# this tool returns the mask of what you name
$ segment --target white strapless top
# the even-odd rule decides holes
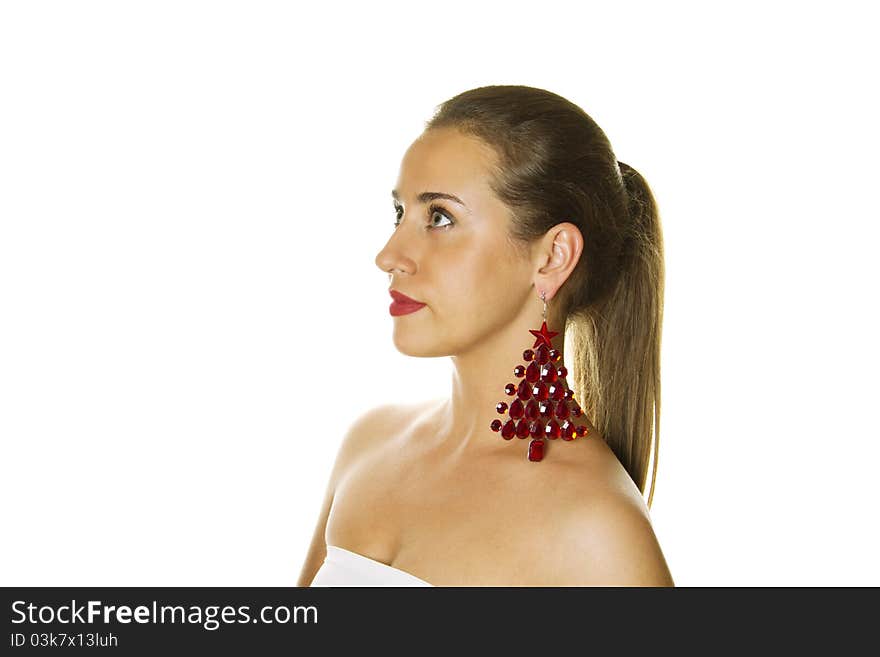
[[[434,586],[428,582],[399,569],[343,548],[328,544],[324,561],[312,581],[311,587],[389,587]]]

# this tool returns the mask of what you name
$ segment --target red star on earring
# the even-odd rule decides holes
[[[547,325],[546,321],[544,321],[540,330],[529,330],[536,338],[533,348],[537,347],[542,343],[546,344],[549,347],[553,347],[551,339],[560,333],[549,331]]]

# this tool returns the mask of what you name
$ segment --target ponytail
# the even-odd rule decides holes
[[[653,445],[653,464],[650,493],[647,504],[650,509],[654,492],[658,460],[661,398],[660,367],[664,279],[662,232],[653,193],[637,170],[619,161],[621,177],[627,193],[628,216],[619,255],[619,276],[609,295],[601,302],[574,314],[569,321],[575,367],[574,388],[581,405],[591,414],[593,423],[643,494]]]

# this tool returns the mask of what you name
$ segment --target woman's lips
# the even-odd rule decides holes
[[[389,311],[392,316],[396,316],[405,315],[416,311],[425,306],[426,304],[416,301],[393,289],[388,291],[393,299],[389,307]]]

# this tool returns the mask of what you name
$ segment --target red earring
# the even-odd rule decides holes
[[[552,338],[559,333],[549,331],[546,322],[546,304],[545,292],[541,291],[541,298],[544,304],[541,330],[529,330],[535,338],[533,346],[523,352],[523,358],[529,365],[518,364],[513,371],[515,376],[522,379],[519,384],[509,383],[504,388],[506,395],[518,397],[508,406],[503,400],[496,405],[496,411],[502,415],[507,411],[509,419],[505,422],[497,418],[489,426],[493,432],[499,432],[506,441],[516,436],[521,439],[531,436],[527,456],[529,461],[541,461],[544,455],[545,437],[552,440],[559,438],[568,441],[588,435],[588,428],[583,425],[575,426],[573,418],[581,417],[583,412],[566,383],[567,367],[555,365],[562,355],[552,346]]]

